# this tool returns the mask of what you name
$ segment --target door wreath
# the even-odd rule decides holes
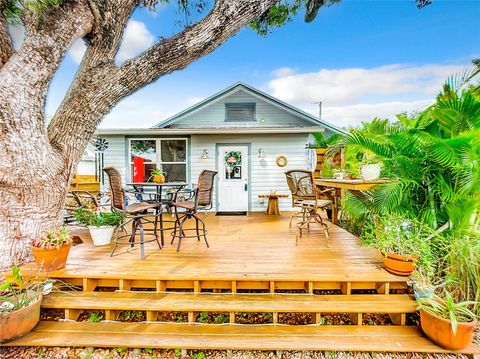
[[[239,151],[230,151],[225,154],[224,160],[227,165],[231,167],[241,165],[241,152]]]

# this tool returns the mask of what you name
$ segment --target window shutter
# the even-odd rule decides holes
[[[250,103],[242,104],[226,104],[226,121],[255,121],[255,103]]]

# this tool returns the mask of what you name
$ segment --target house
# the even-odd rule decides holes
[[[103,165],[112,165],[118,167],[123,174],[125,183],[148,181],[151,169],[160,168],[166,173],[166,181],[186,181],[191,185],[196,183],[199,172],[203,169],[216,169],[219,173],[213,202],[215,211],[265,211],[265,200],[257,198],[259,194],[274,191],[289,194],[283,172],[293,168],[307,168],[309,163],[306,146],[311,140],[311,134],[315,132],[324,132],[326,136],[343,131],[319,119],[244,83],[237,83],[229,87],[169,118],[148,129],[99,129],[97,135],[108,142],[108,147],[103,154]],[[290,199],[286,198],[280,201],[280,209],[290,209]]]

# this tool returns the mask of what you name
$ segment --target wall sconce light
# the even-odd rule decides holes
[[[208,150],[206,149],[204,149],[202,154],[201,159],[209,159],[208,154]]]
[[[264,149],[260,148],[259,150],[258,148],[258,158],[265,158],[265,153]]]

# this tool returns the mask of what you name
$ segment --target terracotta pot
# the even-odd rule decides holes
[[[447,349],[454,350],[463,349],[471,343],[473,339],[473,332],[478,322],[475,320],[471,322],[459,322],[457,325],[457,331],[454,336],[451,326],[451,321],[435,315],[425,310],[420,309],[421,328],[426,335],[435,343]]]
[[[20,337],[30,332],[35,327],[39,320],[40,314],[40,307],[42,300],[41,294],[38,299],[32,303],[27,307],[11,312],[0,313],[0,344]]]
[[[66,263],[69,252],[72,245],[72,242],[68,243],[59,247],[49,248],[43,248],[39,247],[31,246],[32,252],[36,263],[40,266],[42,270],[47,271],[52,271],[60,269],[64,267]]]
[[[163,175],[155,175],[154,177],[153,175],[152,181],[156,183],[164,183],[165,181],[165,176]]]
[[[418,256],[407,256],[399,255],[391,253],[385,253],[384,264],[386,270],[391,273],[396,275],[403,276],[410,276],[414,269],[414,263],[418,258]]]

